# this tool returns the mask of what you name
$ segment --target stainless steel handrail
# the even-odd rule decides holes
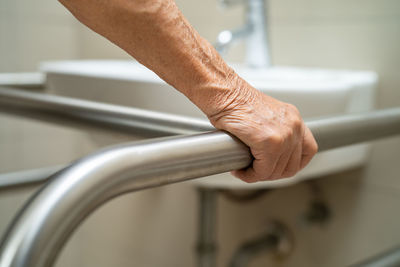
[[[360,114],[354,114],[320,119],[307,122],[307,125],[311,128],[319,143],[319,151],[327,150],[336,147],[371,140],[393,134],[400,131],[398,124],[399,120],[399,115],[400,109],[390,109]],[[33,183],[46,182],[52,174],[62,169],[61,165],[12,173],[0,174],[0,189],[15,186],[28,185]],[[163,123],[168,124],[168,116],[163,118]],[[131,132],[135,130],[135,125],[131,127],[127,130]],[[131,110],[131,112],[136,110],[143,111],[138,109]],[[187,118],[187,121],[191,121],[191,118]]]
[[[128,134],[141,134],[149,137],[156,137],[181,134],[190,134],[207,131],[215,130],[209,122],[203,119],[194,118],[128,107],[72,98],[41,93],[34,93],[22,90],[0,87],[0,112],[21,116],[25,118],[31,118],[66,126],[74,126],[80,129],[90,128],[101,129],[102,132],[107,131]]]
[[[51,266],[63,245],[76,227],[95,209],[112,198],[125,193],[178,182],[245,167],[252,161],[247,147],[238,140],[223,132],[212,132],[181,137],[174,137],[116,146],[102,150],[73,164],[64,170],[53,176],[52,180],[34,197],[15,219],[0,246],[0,267],[42,267]],[[316,138],[321,150],[362,142],[400,133],[400,108],[312,121],[307,123]]]
[[[78,226],[80,222],[99,206],[112,198],[124,193],[177,182],[245,167],[249,164],[251,160],[248,148],[232,137],[222,132],[212,132],[203,134],[181,137],[174,137],[157,141],[145,142],[122,145],[103,150],[77,162],[54,176],[52,181],[45,186],[28,204],[13,223],[0,247],[0,267],[50,266],[64,243],[74,229]]]
[[[127,134],[144,134],[152,136],[162,136],[209,131],[215,129],[205,120],[183,116],[179,116],[127,107],[52,95],[28,92],[21,90],[0,88],[0,111],[15,115],[41,120],[65,126],[65,117],[70,122],[67,126],[94,127],[104,130]],[[308,126],[314,129],[314,133],[319,141],[319,147],[320,151],[339,146],[341,141],[346,142],[342,145],[349,144],[350,138],[355,142],[360,142],[365,139],[372,141],[374,133],[379,137],[385,132],[389,130],[388,135],[399,130],[386,125],[395,125],[398,120],[396,108],[382,111],[370,113],[346,115],[320,119],[307,122]],[[13,173],[0,174],[0,189],[15,186],[25,185],[45,181],[53,174],[62,168],[53,166],[44,168]],[[369,124],[373,122],[379,131],[374,130]]]

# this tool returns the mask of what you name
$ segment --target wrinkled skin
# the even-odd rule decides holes
[[[300,170],[306,166],[317,151],[317,146],[311,132],[305,125],[301,118],[297,108],[292,105],[281,102],[255,90],[251,90],[244,98],[240,100],[236,99],[229,105],[224,108],[221,112],[209,117],[215,127],[232,133],[249,146],[254,159],[251,167],[243,170],[238,170],[233,172],[234,175],[247,182],[252,182],[268,180],[274,180],[293,176]]]
[[[307,165],[317,151],[317,145],[310,131],[304,123],[297,109],[292,105],[277,100],[258,91],[236,74],[224,61],[210,43],[201,37],[183,16],[173,0],[59,0],[63,5],[68,8],[75,17],[88,27],[110,40],[153,71],[168,83],[185,95],[206,114],[213,125],[234,135],[249,146],[254,159],[252,165],[245,169],[234,171],[234,175],[247,182],[253,182],[291,177]]]

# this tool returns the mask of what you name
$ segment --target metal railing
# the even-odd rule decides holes
[[[66,241],[77,226],[97,208],[114,197],[122,194],[224,172],[249,166],[252,158],[247,147],[235,138],[224,132],[215,131],[206,133],[166,138],[119,145],[104,149],[80,160],[54,175],[51,181],[38,192],[21,211],[11,225],[0,246],[0,267],[42,267],[51,266]],[[362,114],[349,115],[306,122],[317,139],[320,151],[333,148],[376,139],[400,133],[400,108],[396,108]]]
[[[82,129],[99,129],[104,132],[114,132],[128,134],[142,134],[148,137],[155,137],[182,134],[191,134],[201,132],[214,130],[211,124],[206,120],[139,109],[72,98],[42,93],[36,93],[10,88],[0,87],[0,112],[22,117],[34,119],[60,125]]]

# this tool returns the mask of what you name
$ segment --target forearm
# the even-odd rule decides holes
[[[196,32],[184,17],[172,0],[110,0],[106,1],[90,0],[60,0],[81,22],[119,46],[140,62],[152,70],[168,83],[184,94],[204,112],[209,116],[215,115],[239,95],[238,91],[248,88],[243,80],[236,75],[226,64],[212,46]],[[241,93],[242,97],[248,93]]]
[[[317,150],[317,145],[309,129],[305,126],[297,109],[293,106],[270,97],[258,91],[244,81],[225,63],[212,46],[195,31],[183,16],[172,0],[60,0],[81,22],[119,46],[143,64],[154,71],[163,79],[185,95],[205,113],[216,128],[230,132],[248,145],[254,158],[252,165],[248,169],[236,171],[235,175],[247,182],[275,179],[292,176],[309,162]]]

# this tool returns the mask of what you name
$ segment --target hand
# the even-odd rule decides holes
[[[292,105],[279,101],[260,92],[252,87],[242,80],[242,84],[238,90],[222,102],[230,104],[223,105],[221,110],[215,114],[209,116],[211,123],[218,129],[224,130],[236,136],[249,147],[254,159],[252,165],[245,169],[232,172],[232,174],[246,182],[250,183],[259,181],[272,180],[294,176],[300,170],[306,166],[317,152],[318,148],[317,144],[311,132],[304,123],[296,107]]]

